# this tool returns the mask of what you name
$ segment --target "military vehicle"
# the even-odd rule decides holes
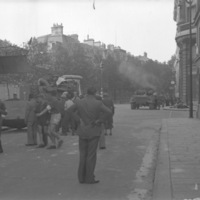
[[[150,104],[150,97],[148,95],[144,94],[145,95],[133,95],[130,100],[131,109],[133,110],[134,109],[138,109],[142,106],[149,106]]]
[[[53,77],[54,81],[55,82],[50,82],[44,78],[40,78],[37,83],[29,86],[18,88],[18,97],[14,92],[13,98],[10,98],[4,101],[7,111],[8,114],[5,117],[2,125],[10,128],[14,128],[21,129],[25,127],[26,127],[25,121],[24,121],[26,105],[27,103],[29,94],[32,93],[36,95],[40,93],[45,92],[52,89],[56,89],[57,90],[59,94],[61,94],[66,91],[72,91],[70,92],[76,91],[80,96],[81,94],[81,86],[80,81],[83,77],[76,75],[64,75],[60,77]]]

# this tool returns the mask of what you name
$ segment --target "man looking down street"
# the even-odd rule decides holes
[[[93,87],[89,87],[91,88],[88,88],[86,97],[80,100],[77,100],[74,105],[72,105],[69,109],[70,112],[74,112],[77,111],[80,118],[80,123],[77,130],[77,134],[79,137],[79,152],[80,156],[78,172],[78,178],[80,183],[90,184],[94,184],[99,182],[99,180],[95,180],[94,172],[96,163],[97,153],[97,149],[101,132],[101,124],[103,120],[103,119],[112,114],[111,110],[104,105],[101,101],[96,100],[95,93],[96,95],[96,89]]]

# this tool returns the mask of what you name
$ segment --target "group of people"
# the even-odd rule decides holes
[[[30,146],[39,145],[36,147],[41,148],[48,146],[48,137],[51,143],[46,149],[54,149],[59,148],[63,144],[63,140],[61,139],[60,135],[67,135],[71,133],[74,136],[80,123],[80,117],[77,111],[71,113],[69,109],[76,101],[80,100],[76,92],[63,92],[61,96],[58,99],[56,89],[48,92],[39,94],[40,95],[35,96],[31,94],[29,96],[29,100],[26,107],[25,116],[25,122],[27,125],[27,141],[26,146]],[[114,105],[113,101],[109,98],[107,93],[105,93],[102,98],[100,95],[95,95],[96,100],[102,101],[104,105],[108,107],[112,111],[112,115],[108,117],[103,121],[101,125],[102,129],[101,139],[99,145],[100,149],[105,149],[105,139],[104,135],[112,135],[113,121],[114,109]],[[39,137],[39,143],[38,145],[37,138],[37,134]],[[84,96],[80,97],[84,99]]]
[[[38,147],[40,148],[45,147],[48,145],[48,138],[50,139],[51,143],[47,148],[48,149],[53,149],[60,148],[63,143],[63,140],[62,140],[58,131],[61,119],[62,102],[57,98],[57,92],[53,90],[45,94],[40,94],[35,97],[34,95],[30,94],[29,96],[29,100],[26,107],[25,116],[25,122],[27,125],[27,142],[26,146],[30,146],[37,145],[37,134],[39,134],[39,143]]]
[[[98,145],[101,149],[105,149],[105,135],[112,135],[113,122],[114,108],[114,104],[107,94],[104,94],[103,98],[95,94],[98,92],[94,87],[87,88],[87,93],[84,97],[80,98],[75,94],[64,92],[59,100],[57,96],[57,92],[53,90],[44,94],[42,93],[36,96],[30,94],[25,113],[25,122],[27,125],[27,142],[26,146],[38,145],[39,148],[46,147],[49,149],[53,149],[60,148],[64,144],[59,131],[61,128],[64,135],[68,133],[69,129],[72,129],[72,134],[76,133],[79,137],[79,153],[80,157],[78,171],[78,179],[81,184],[92,184],[97,183],[100,181],[95,179],[94,173],[96,162]],[[3,102],[0,106],[0,124],[2,120],[2,115],[6,114],[6,110]],[[39,146],[37,141],[37,136],[39,134]],[[47,146],[49,137],[51,144]],[[3,151],[0,145],[0,152]],[[109,133],[106,131],[109,130]],[[0,144],[1,146],[1,139]]]

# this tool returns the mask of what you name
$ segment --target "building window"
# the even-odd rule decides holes
[[[191,8],[191,19],[193,22],[196,12],[196,8],[197,7],[193,6]],[[190,20],[190,7],[187,7],[187,22],[191,21]]]

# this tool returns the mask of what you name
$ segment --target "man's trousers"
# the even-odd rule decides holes
[[[31,144],[31,145],[35,144],[33,145],[37,144],[37,123],[35,122],[28,122],[27,125],[27,144]]]
[[[79,136],[79,150],[80,156],[78,172],[78,178],[80,183],[90,183],[94,181],[94,172],[96,164],[97,154],[97,149],[99,141],[99,136],[95,137],[89,138],[80,138]]]

